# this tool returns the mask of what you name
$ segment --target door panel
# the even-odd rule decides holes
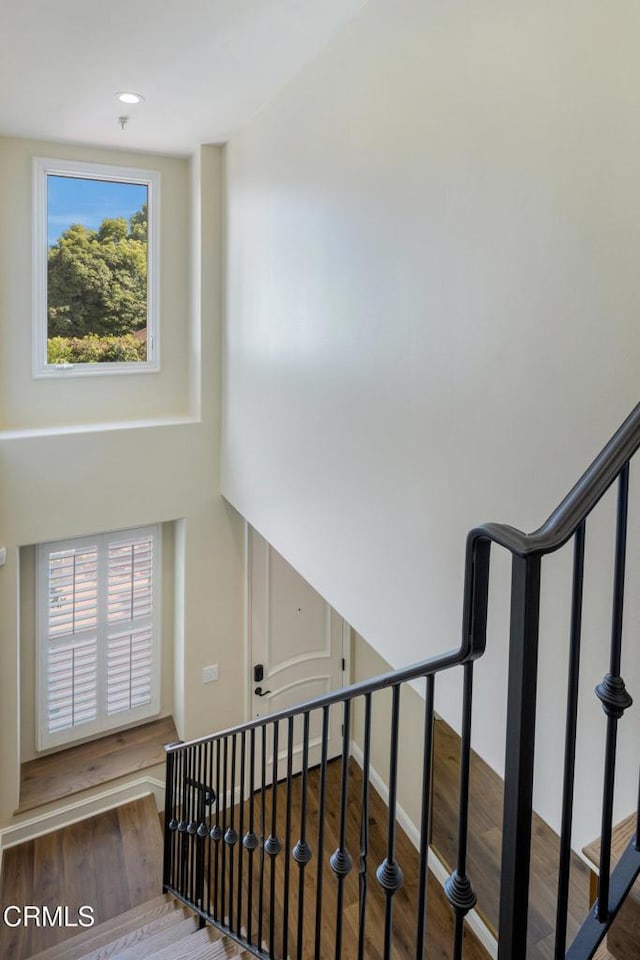
[[[257,533],[249,529],[249,569],[251,677],[257,664],[263,666],[263,680],[252,684],[252,718],[259,718],[335,690],[344,685],[343,648],[344,621],[302,577]],[[310,716],[309,765],[320,762],[322,711],[313,711]],[[340,707],[330,710],[328,757],[334,757],[342,751]],[[284,722],[279,725],[278,779],[286,775],[286,760],[288,725]],[[302,768],[302,717],[294,723],[294,773]],[[273,743],[270,729],[266,745],[267,780],[271,780],[273,762]]]

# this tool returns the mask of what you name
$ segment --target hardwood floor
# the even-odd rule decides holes
[[[226,863],[233,857],[236,886],[231,903],[233,928],[249,926],[246,907],[237,915],[237,883],[240,858],[243,866],[243,904],[246,904],[250,885],[253,904],[251,929],[254,944],[268,944],[273,934],[276,956],[296,957],[301,872],[304,897],[302,916],[302,959],[311,960],[315,956],[316,900],[318,859],[321,855],[318,846],[319,773],[317,769],[310,772],[307,796],[307,838],[314,854],[304,871],[289,857],[290,883],[287,915],[288,943],[285,952],[283,943],[285,925],[284,878],[286,859],[281,851],[272,861],[259,849],[255,851],[253,882],[248,884],[248,855],[241,845],[225,849]],[[386,898],[376,878],[376,870],[386,855],[387,808],[374,789],[370,787],[369,849],[366,866],[365,960],[381,960],[383,953]],[[327,861],[339,843],[339,810],[341,761],[329,762],[327,780],[327,805],[322,861],[321,957],[325,960],[335,957],[335,939],[339,913],[337,881]],[[357,956],[359,916],[359,868],[362,778],[360,768],[352,760],[349,765],[348,788],[347,847],[353,859],[353,866],[345,881],[342,911],[342,960],[354,960]],[[418,915],[418,853],[404,832],[397,828],[396,858],[404,873],[404,884],[394,898],[393,915],[393,959],[404,960],[415,957],[416,919]],[[439,884],[430,876],[428,888],[426,957],[430,960],[448,960],[452,955],[452,911]],[[208,910],[228,916],[230,908],[230,889],[225,887],[223,908],[221,886],[216,896],[213,886],[215,875],[215,844],[209,844],[206,865],[212,879]],[[300,835],[302,777],[296,776],[293,782],[290,838],[292,845]],[[271,789],[265,791],[264,814],[259,793],[254,796],[256,833],[263,816],[267,835],[271,832]],[[286,787],[281,783],[278,789],[277,812],[277,835],[286,847]],[[473,934],[466,930],[464,947],[464,960],[484,960],[488,956]],[[258,864],[265,855],[264,885],[261,891],[258,877]],[[270,885],[274,866],[274,911],[270,910]],[[244,830],[248,829],[248,802],[244,808]],[[263,903],[263,922],[260,928],[259,903]],[[239,828],[239,808],[235,809],[235,828]]]
[[[164,745],[178,740],[173,718],[167,717],[131,729],[119,732],[30,761],[22,765],[21,772],[20,801],[17,813],[22,813],[63,797],[67,797],[134,772],[165,762]]]
[[[155,802],[150,796],[4,851],[0,884],[0,899],[3,910],[8,904],[46,906],[53,912],[58,905],[69,907],[69,919],[76,921],[78,908],[86,904],[93,907],[96,924],[109,919],[158,895],[161,891],[162,839]],[[7,960],[23,960],[48,947],[74,936],[83,928],[43,927],[32,924],[13,928],[0,922],[0,957]]]
[[[497,929],[500,882],[503,784],[499,776],[476,754],[472,752],[469,823],[468,872],[478,897],[478,909],[493,930]],[[527,960],[552,960],[554,953],[554,941],[559,841],[557,834],[534,813],[532,851]],[[456,733],[439,718],[435,726],[433,827],[432,844],[446,864],[455,863],[460,740]],[[590,905],[588,868],[578,856],[573,855],[571,868],[568,928],[569,943],[586,916]]]

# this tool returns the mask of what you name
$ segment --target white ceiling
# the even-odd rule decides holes
[[[31,137],[181,154],[189,153],[200,143],[221,142],[246,121],[318,53],[334,32],[365,4],[366,0],[105,0],[0,0],[0,135]],[[127,107],[114,99],[115,91],[130,90],[144,94],[146,103]],[[117,120],[124,113],[131,118],[123,132]]]

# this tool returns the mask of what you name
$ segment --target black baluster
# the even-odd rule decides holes
[[[172,855],[171,884],[176,889],[179,882],[179,839],[178,826],[180,819],[180,751],[173,754],[174,783],[173,781],[173,807],[171,820],[169,822],[169,827],[173,834]]]
[[[190,819],[190,790],[189,786],[190,764],[190,749],[186,748],[184,754],[183,806],[182,821],[182,848],[181,891],[186,898],[189,894],[189,866],[190,846],[188,830]]]
[[[217,800],[213,785],[213,758],[214,742],[210,740],[207,744],[207,751],[206,755],[207,759],[206,767],[207,771],[207,786],[210,793],[209,801],[208,832],[209,839],[213,817],[213,813]],[[207,884],[207,915],[211,917],[211,892],[212,876],[211,865],[213,846],[210,839],[206,845],[207,851],[207,864],[206,868]]]
[[[458,842],[457,865],[455,870],[445,883],[444,890],[455,912],[454,931],[454,945],[453,956],[454,960],[461,960],[462,954],[465,916],[475,906],[477,899],[466,873],[469,795],[473,671],[473,662],[469,662],[464,665],[463,704],[460,773]]]
[[[227,925],[226,906],[227,874],[226,865],[226,846],[224,839],[227,829],[228,778],[228,737],[225,736],[223,740],[222,770],[223,790],[221,822],[222,840],[220,844],[221,852],[221,875],[220,898],[220,921],[223,925]]]
[[[403,884],[404,876],[395,858],[397,784],[398,740],[400,697],[400,686],[396,684],[392,689],[392,709],[390,735],[389,794],[388,807],[388,830],[386,859],[379,866],[375,876],[386,894],[384,939],[383,954],[384,960],[390,960],[391,954],[393,924],[393,897]]]
[[[172,766],[173,770],[172,783],[172,801],[171,816],[168,825],[172,837],[171,846],[171,864],[169,876],[171,885],[175,887],[178,881],[176,865],[178,858],[178,842],[179,804],[179,783],[180,785],[179,772],[180,768],[179,763],[180,756],[179,752],[172,752]]]
[[[428,879],[428,860],[431,831],[431,813],[433,758],[434,713],[434,676],[429,674],[426,678],[422,787],[420,843],[419,886],[417,906],[418,910],[416,941],[416,960],[425,960],[425,936],[427,917]]]
[[[599,879],[598,886],[597,915],[600,922],[606,922],[609,912],[609,897],[613,808],[618,720],[632,703],[632,699],[626,690],[624,682],[620,674],[624,595],[628,506],[629,464],[620,473],[618,494],[612,615],[610,662],[609,672],[595,690],[607,717],[602,816]]]
[[[238,884],[236,918],[236,932],[239,937],[241,934],[243,866],[244,846],[245,784],[246,766],[246,731],[241,731],[240,750],[240,796],[239,819],[239,836],[242,840],[238,847]]]
[[[177,788],[178,766],[178,755],[172,751],[170,755],[171,759],[169,767],[169,753],[167,757],[167,781],[169,785],[169,769],[171,769],[170,784],[169,788],[171,795],[171,806],[169,810],[165,809],[165,813],[169,815],[166,820],[167,830],[169,834],[169,861],[163,873],[163,885],[174,887],[176,882],[175,872],[177,827],[178,823],[177,812]]]
[[[220,823],[221,809],[221,796],[222,792],[221,785],[221,742],[218,738],[216,741],[216,779],[215,783],[216,801],[216,821],[210,831],[210,838],[214,845],[215,850],[214,871],[214,893],[213,916],[216,921],[220,920],[219,907],[219,876],[220,842],[222,839],[222,831]]]
[[[261,730],[261,798],[260,821],[260,836],[261,840],[260,855],[259,892],[258,919],[258,949],[262,951],[263,941],[263,917],[264,895],[265,853],[264,844],[266,832],[266,728],[266,724],[263,724]]]
[[[186,771],[185,792],[185,829],[183,834],[185,849],[184,894],[189,900],[191,897],[191,876],[192,846],[190,838],[192,806],[192,791],[190,785],[192,774],[192,759],[193,753],[191,748],[187,748],[185,755],[185,767]]]
[[[289,908],[290,858],[289,853],[291,849],[291,820],[292,786],[293,744],[294,732],[294,718],[289,716],[288,723],[287,751],[286,796],[285,848],[284,871],[283,916],[282,949],[282,957],[287,959],[289,930],[288,922]]]
[[[565,956],[566,947],[568,904],[571,860],[571,839],[575,775],[575,764],[581,641],[585,540],[585,522],[577,530],[574,541],[573,575],[571,609],[570,636],[565,733],[563,792],[561,824],[555,946],[555,960],[562,960]]]
[[[270,880],[269,923],[269,954],[273,958],[275,954],[275,931],[276,927],[275,906],[276,874],[276,858],[281,848],[281,843],[277,835],[277,810],[278,788],[278,753],[279,723],[277,720],[273,725],[273,745],[271,794],[272,798],[271,811],[271,832],[265,843],[265,852],[271,859]]]
[[[343,706],[343,737],[341,783],[341,795],[339,821],[339,845],[330,858],[330,866],[337,878],[337,894],[335,936],[335,960],[340,960],[342,949],[342,932],[344,889],[344,881],[352,867],[352,860],[346,846],[346,826],[348,794],[349,739],[350,735],[350,700],[345,700]]]
[[[187,767],[186,763],[187,757],[187,748],[180,750],[178,755],[179,763],[180,809],[177,830],[179,836],[178,847],[179,864],[177,870],[177,883],[179,891],[182,895],[186,895],[186,863],[188,852],[187,842],[188,838],[186,833],[187,827]]]
[[[197,814],[196,799],[196,791],[193,785],[195,781],[196,769],[196,756],[194,747],[189,747],[189,813],[187,831],[189,850],[188,891],[188,897],[191,902],[195,903],[195,891],[196,847],[195,837],[196,839],[197,825],[196,818]]]
[[[185,775],[184,790],[184,829],[183,834],[184,854],[183,859],[184,863],[183,884],[182,888],[184,895],[188,898],[190,895],[190,884],[189,886],[191,845],[189,831],[190,824],[192,792],[189,783],[191,771],[191,758],[192,752],[190,748],[186,748],[184,758]]]
[[[306,839],[307,815],[308,754],[309,746],[309,731],[310,717],[309,712],[305,712],[303,716],[302,768],[301,787],[300,837],[293,850],[292,855],[299,867],[298,900],[297,960],[303,960],[303,937],[305,868],[312,856],[310,847]]]
[[[198,788],[196,793],[198,825],[194,842],[196,849],[196,881],[195,888],[196,902],[200,909],[204,910],[204,861],[205,853],[204,838],[208,836],[208,829],[205,822],[206,808],[205,776],[206,770],[204,763],[204,744],[197,744],[197,776]]]
[[[323,898],[324,837],[326,796],[327,765],[329,730],[329,706],[323,706],[321,740],[321,752],[319,798],[318,823],[318,840],[316,886],[316,915],[314,960],[321,960],[322,920]]]
[[[360,839],[359,878],[359,915],[358,938],[358,960],[364,960],[365,954],[366,928],[367,884],[367,866],[369,839],[369,786],[370,764],[371,720],[371,693],[366,693],[364,700],[364,722],[362,788],[362,801]]]
[[[186,896],[186,862],[188,854],[187,834],[188,816],[187,804],[188,796],[188,787],[187,783],[188,771],[187,764],[188,750],[186,747],[181,753],[181,772],[180,776],[181,792],[180,817],[178,827],[178,831],[180,835],[180,844],[179,885],[179,890],[182,895]]]
[[[231,746],[231,772],[230,795],[230,821],[229,826],[225,833],[224,842],[229,848],[229,915],[228,922],[229,930],[233,928],[234,879],[234,849],[238,839],[238,835],[235,829],[235,793],[236,771],[236,742],[237,734],[233,734]]]
[[[253,921],[253,866],[254,852],[258,845],[258,839],[254,830],[254,804],[255,782],[255,728],[251,728],[250,732],[249,787],[249,819],[248,830],[243,839],[243,845],[248,853],[248,889],[247,912],[247,942],[252,945]]]
[[[179,890],[181,867],[181,854],[182,840],[179,830],[179,826],[182,819],[182,790],[183,786],[182,765],[182,758],[184,751],[181,750],[176,753],[174,758],[175,774],[175,782],[174,799],[175,807],[174,818],[171,824],[175,823],[174,855],[173,872],[173,886]]]

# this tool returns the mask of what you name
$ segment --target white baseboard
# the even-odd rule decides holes
[[[498,944],[496,938],[475,909],[468,913],[466,920],[470,928],[493,959],[497,959]],[[420,832],[401,805],[396,804],[396,819],[417,850],[420,846]],[[429,870],[442,887],[451,873],[430,845],[429,850]],[[388,787],[382,778],[374,768],[370,765],[370,781],[382,799],[384,803],[388,805]],[[355,742],[351,740],[351,755],[358,765],[363,769],[363,752]]]
[[[159,811],[164,809],[164,798],[165,786],[162,781],[150,776],[145,776],[102,791],[87,798],[76,800],[54,809],[33,816],[0,830],[0,867],[3,851],[13,846],[65,827],[84,819],[107,811],[124,803],[139,799],[149,794],[153,795]]]

